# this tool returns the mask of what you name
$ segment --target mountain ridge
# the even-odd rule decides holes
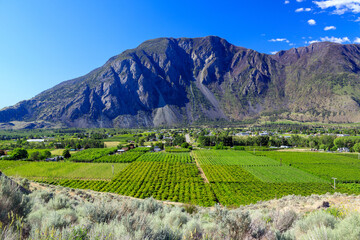
[[[315,43],[305,47],[294,48],[271,55],[232,45],[224,39],[214,36],[199,38],[161,38],[145,41],[136,48],[127,50],[120,54],[112,57],[102,66],[81,77],[65,81],[37,95],[33,98],[0,110],[0,122],[7,123],[14,121],[33,122],[42,122],[31,127],[42,127],[58,123],[66,127],[139,127],[170,126],[202,122],[231,121],[240,121],[259,118],[277,118],[304,121],[336,122],[343,123],[360,121],[360,90],[357,86],[360,81],[360,45],[354,44],[343,45],[329,42]]]

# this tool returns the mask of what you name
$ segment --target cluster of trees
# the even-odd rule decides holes
[[[6,157],[6,159],[11,160],[17,160],[26,159],[35,161],[40,160],[44,160],[51,157],[52,153],[48,150],[40,151],[32,151],[29,155],[29,153],[26,149],[22,148],[17,148],[12,151],[11,152],[10,156]],[[0,150],[0,155],[5,155],[5,152],[2,150]]]
[[[341,138],[336,138],[334,141],[334,145],[335,143],[336,147],[341,148],[345,147],[350,148],[354,147],[356,144],[360,143],[360,137],[339,137]]]
[[[140,146],[144,146],[144,144],[152,139],[156,139],[161,140],[164,138],[164,134],[158,134],[152,133],[144,136],[141,134],[136,135],[135,139],[135,143],[136,143]],[[186,140],[184,136],[177,133],[173,133],[175,134],[171,134],[172,138],[169,138],[165,139],[165,146],[182,146],[180,145],[187,141]],[[160,147],[159,144],[161,142],[157,142],[155,145],[159,147]]]
[[[29,155],[27,151],[23,148],[17,148],[12,151],[10,156],[6,157],[6,159],[10,160],[14,160],[27,159]]]
[[[29,157],[29,159],[35,161],[40,160],[44,160],[51,157],[51,152],[47,150],[43,151],[36,151],[31,153]]]
[[[103,142],[99,140],[93,139],[68,139],[70,140],[65,140],[59,141],[54,144],[56,148],[61,148],[78,149],[85,148],[83,149],[94,148],[104,148],[105,146]]]
[[[198,139],[198,143],[202,146],[215,146],[221,144],[224,146],[233,146],[234,144],[233,137],[229,136],[200,136]],[[242,144],[237,144],[240,145]]]
[[[62,156],[66,159],[70,158],[71,156],[69,149],[65,149],[63,152]]]
[[[44,143],[45,142],[35,143],[30,143],[25,140],[27,139],[19,139],[15,141],[10,143],[11,144],[0,144],[0,148],[5,149],[11,150],[17,148],[34,149],[45,149],[53,146],[52,143],[48,144]]]
[[[250,136],[246,137],[216,136],[200,136],[198,139],[198,143],[202,146],[215,146],[216,149],[221,149],[227,146],[270,146],[278,147],[284,145],[302,147],[307,147],[317,149],[330,150],[334,151],[338,148],[346,147],[350,149],[355,151],[360,152],[360,137],[338,137],[330,135],[313,136],[307,137],[302,137],[298,135],[291,135],[291,137],[289,138],[274,136]]]

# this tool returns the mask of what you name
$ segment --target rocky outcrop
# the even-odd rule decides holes
[[[360,75],[360,45],[344,45],[332,43],[316,43],[306,47],[282,51],[274,55],[261,54],[256,51],[235,46],[218,37],[210,36],[202,38],[163,38],[146,41],[136,48],[111,58],[101,67],[82,77],[61,83],[29,100],[21,102],[14,106],[0,110],[0,122],[7,123],[11,121],[40,121],[74,127],[121,127],[166,126],[218,120],[236,121],[263,116],[271,116],[304,121],[345,122],[357,122],[360,118],[360,91],[359,87]]]

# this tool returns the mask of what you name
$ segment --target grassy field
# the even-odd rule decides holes
[[[4,171],[9,168],[13,168],[19,166],[28,164],[31,162],[25,161],[20,161],[4,160],[0,160],[0,171]]]
[[[71,154],[71,158],[70,159],[71,161],[86,162],[91,162],[102,157],[109,155],[113,153],[118,149],[114,148],[98,148],[100,149],[94,148],[90,148],[92,149],[88,149],[81,151],[80,151],[74,154]]]
[[[35,180],[43,178],[49,178],[78,179],[105,179],[109,180],[113,178],[112,171],[112,165],[114,165],[114,174],[116,175],[126,167],[128,166],[128,164],[110,163],[84,163],[62,162],[28,162],[24,163],[20,161],[7,161],[8,166],[3,171],[6,175],[11,176],[19,176]],[[0,170],[2,167],[2,162],[5,162],[0,160]],[[13,162],[11,167],[9,162]]]
[[[120,143],[121,142],[115,141],[111,141],[107,142],[104,142],[106,148],[113,148],[117,147]]]
[[[355,154],[356,157],[351,157],[354,155],[346,154],[323,153],[319,152],[290,152],[268,151],[263,152],[257,152],[256,155],[265,156],[274,159],[278,161],[282,160],[283,163],[292,164],[310,164],[319,163],[330,164],[334,163],[339,164],[345,164],[360,163]]]
[[[293,167],[287,166],[281,165],[283,166],[257,166],[245,167],[246,170],[255,176],[259,178],[262,182],[277,183],[330,183],[330,181],[327,181],[317,176],[301,170]]]
[[[201,165],[240,165],[244,166],[251,165],[279,165],[279,162],[270,158],[261,156],[255,156],[251,154],[244,151],[219,150],[218,150],[197,150],[193,152],[194,156]]]
[[[338,181],[343,182],[360,182],[360,160],[357,159],[357,155],[347,154],[319,153],[303,152],[264,152],[260,154],[270,157],[279,161],[281,160],[284,164],[287,164],[309,173],[320,177],[330,182],[334,176]]]
[[[60,156],[64,153],[62,152],[66,149],[55,149],[50,151],[52,155],[56,156]],[[79,151],[72,151],[69,153],[74,154],[78,152]]]
[[[96,159],[92,162],[110,162],[123,163],[127,163],[132,162],[139,158],[139,157],[143,155],[143,153],[139,152],[134,152],[131,151],[127,152],[120,154],[106,155]]]

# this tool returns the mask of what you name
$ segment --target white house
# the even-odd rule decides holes
[[[42,139],[28,139],[27,142],[37,142],[38,143],[43,142],[46,140]]]
[[[285,149],[290,148],[290,146],[282,145],[281,144],[280,148],[284,148]]]
[[[241,132],[234,135],[238,136],[249,136],[249,133],[247,132]]]
[[[160,152],[161,150],[159,147],[155,146],[154,148],[154,152]]]
[[[344,148],[338,148],[337,151],[340,152],[350,152],[350,149],[346,147],[342,147]]]

